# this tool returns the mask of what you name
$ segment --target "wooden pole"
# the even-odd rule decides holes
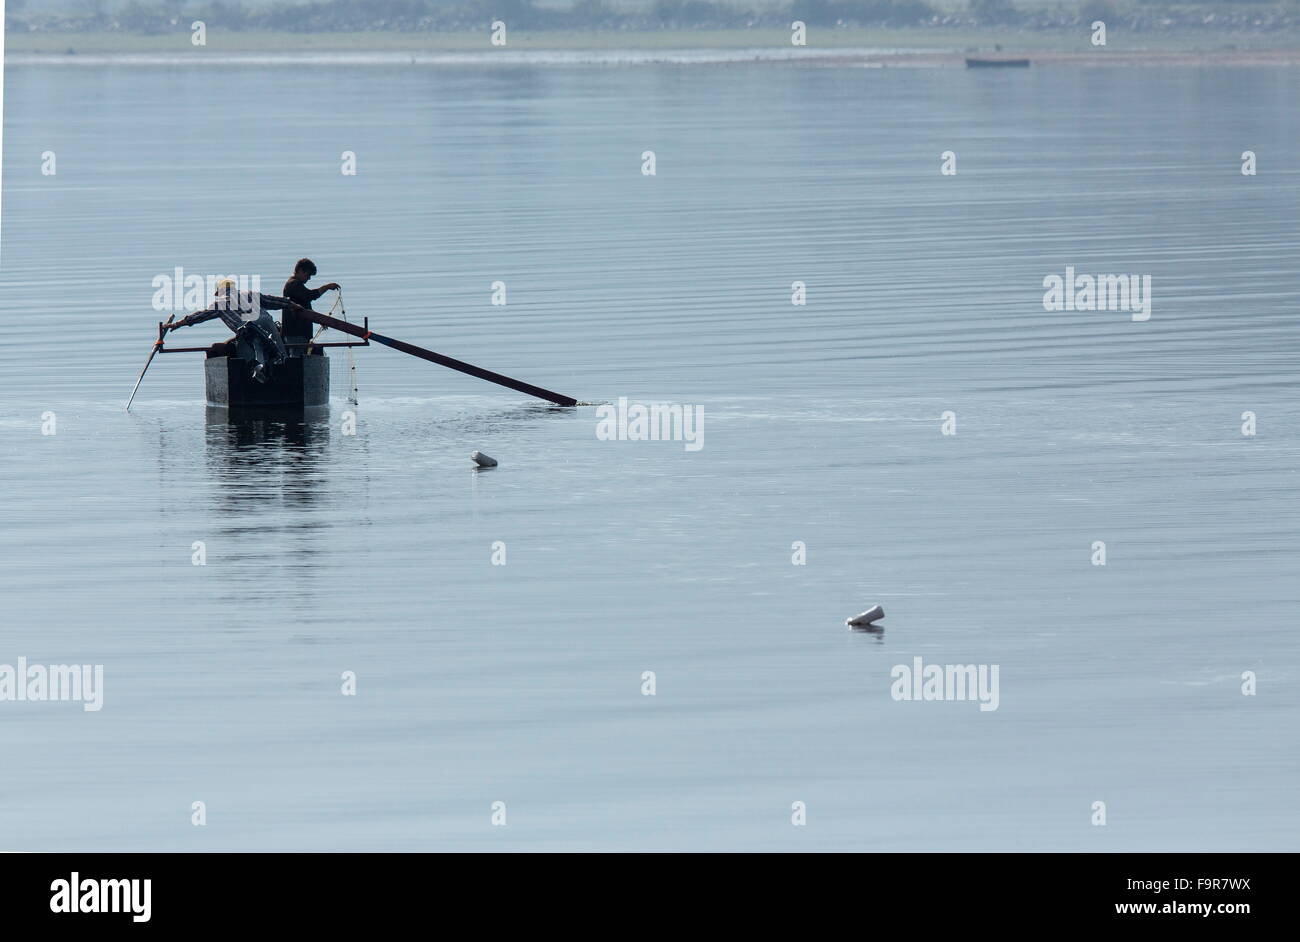
[[[554,392],[411,344],[375,333],[355,324],[295,305],[295,313],[315,323],[375,342],[454,370],[564,406],[577,406],[577,400]]]
[[[135,395],[139,388],[146,372],[150,365],[154,356],[163,343],[163,337],[165,333],[167,325],[171,324],[176,315],[173,313],[164,324],[160,325],[159,336],[153,347],[145,364],[139,375],[136,383],[126,404],[126,411],[129,411]]]

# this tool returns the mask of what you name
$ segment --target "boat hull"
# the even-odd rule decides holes
[[[271,379],[265,383],[259,383],[250,376],[248,361],[235,357],[210,357],[205,360],[205,383],[207,404],[215,407],[235,409],[302,409],[327,405],[329,398],[329,360],[327,356],[314,355],[305,357],[293,357],[276,366]]]
[[[989,59],[965,58],[967,68],[1029,68],[1030,62],[1029,58],[1016,59]]]

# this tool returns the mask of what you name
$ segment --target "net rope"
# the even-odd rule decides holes
[[[349,403],[356,406],[359,401],[359,393],[357,383],[357,372],[353,348],[349,346],[347,350],[349,373]],[[349,323],[343,303],[341,288],[336,290],[336,299],[327,314],[333,317],[337,309],[339,318]],[[320,325],[309,342],[304,352],[304,356],[310,355],[311,347],[324,331],[328,329],[325,325]]]

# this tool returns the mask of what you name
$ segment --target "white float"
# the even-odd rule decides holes
[[[872,622],[884,617],[884,612],[881,606],[878,604],[865,611],[846,620],[846,625],[852,627],[865,627],[870,626]]]

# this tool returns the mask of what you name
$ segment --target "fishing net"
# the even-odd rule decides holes
[[[349,374],[349,395],[348,400],[350,404],[357,405],[359,401],[356,364],[353,348],[349,346],[347,352]],[[336,299],[327,314],[332,317],[336,315],[344,321],[349,323],[343,303],[341,288],[336,290]],[[328,329],[325,325],[320,325],[304,350],[304,355],[310,355],[311,347],[324,331]]]

